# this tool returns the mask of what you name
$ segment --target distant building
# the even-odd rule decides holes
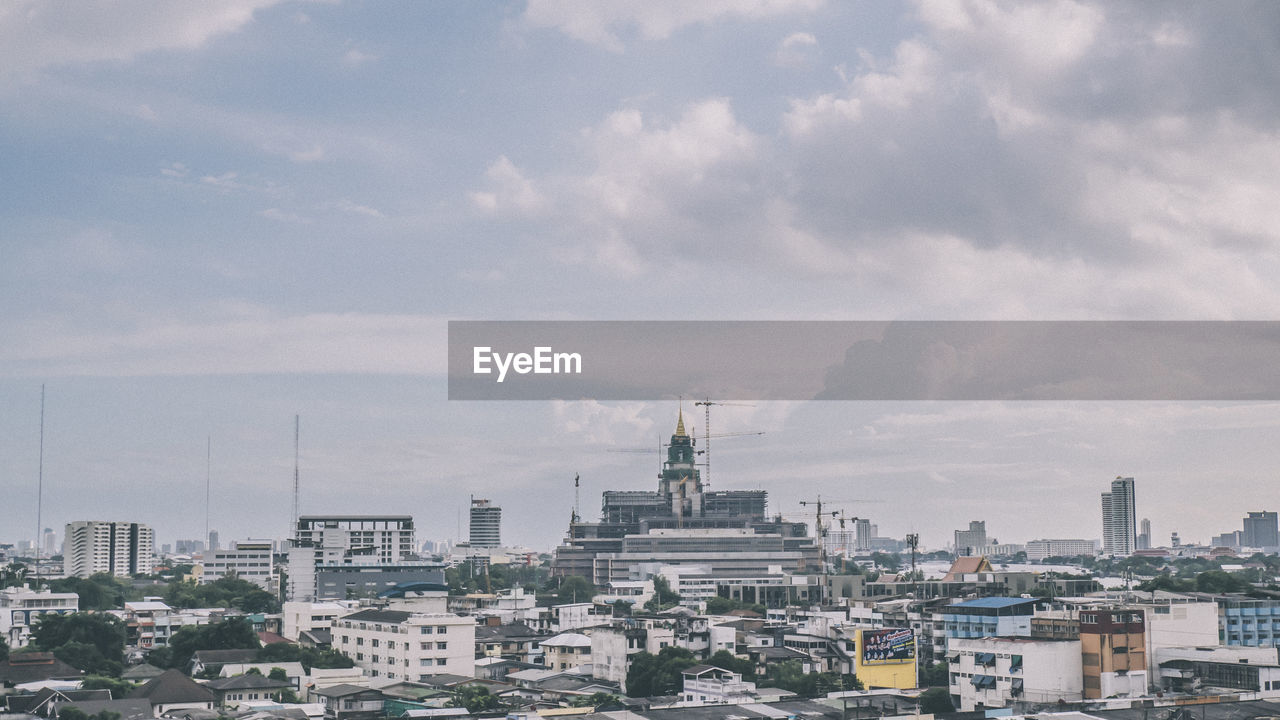
[[[207,560],[202,563],[202,582],[211,582],[223,577],[232,575],[256,584],[264,590],[273,593],[277,591],[277,578],[274,566],[271,540],[249,540],[247,541],[233,541],[229,549],[223,550],[213,549],[205,553]],[[216,539],[216,533],[210,533],[211,537]]]
[[[1252,548],[1275,548],[1280,546],[1280,528],[1278,528],[1278,517],[1276,512],[1266,511],[1250,512],[1243,520],[1243,529],[1241,535],[1242,546]]]
[[[152,573],[154,564],[153,530],[148,526],[139,523],[95,521],[76,521],[66,525],[64,547],[64,573],[68,576],[86,578],[93,574],[102,573],[123,577]]]
[[[956,555],[960,556],[981,555],[981,549],[989,545],[984,521],[970,521],[968,530],[956,530],[954,534],[954,546]]]
[[[1139,525],[1139,533],[1137,537],[1137,550],[1151,550],[1151,524],[1149,519],[1143,518]]]
[[[474,548],[496,548],[501,546],[501,508],[493,504],[487,499],[479,499],[471,498],[469,529],[470,546]]]
[[[211,530],[208,535],[208,541],[207,548],[211,551],[216,551],[220,549],[219,538],[219,533],[215,530]]]
[[[329,516],[303,516],[299,518],[288,552],[288,578],[287,599],[297,601],[308,601],[320,599],[347,599],[409,581],[439,581],[433,573],[443,567],[437,563],[424,564],[417,561],[413,518],[407,515],[333,515]]]
[[[1136,548],[1135,478],[1117,477],[1111,484],[1111,491],[1101,495],[1104,548],[1108,554],[1119,557],[1131,556]]]
[[[1094,541],[1082,539],[1042,539],[1029,541],[1026,545],[1027,559],[1031,561],[1039,561],[1051,557],[1097,556],[1097,548]]]

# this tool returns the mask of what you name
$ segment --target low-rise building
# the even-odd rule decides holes
[[[949,688],[953,702],[959,710],[967,712],[989,708],[1005,708],[1019,702],[1046,704],[1061,702],[1080,702],[1083,698],[1083,678],[1081,666],[1081,644],[1079,640],[1044,640],[1027,638],[994,637],[990,638],[956,638],[949,647]]]
[[[474,676],[475,618],[445,613],[418,613],[396,610],[367,609],[334,620],[332,632],[334,648],[350,658],[371,677],[389,680],[420,679],[443,673]]]
[[[1082,652],[1083,693],[1086,699],[1145,696],[1148,690],[1145,625],[1143,613],[1130,609],[1090,609],[1079,613],[1079,635]]]
[[[273,560],[273,540],[248,540],[246,541],[233,541],[228,549],[205,551],[201,565],[201,583],[207,583],[231,575],[253,582],[266,591],[275,593],[278,589],[278,581]]]
[[[697,665],[682,671],[683,686],[681,698],[684,703],[709,704],[727,704],[748,703],[756,701],[756,683],[743,681],[741,674],[733,672],[717,667],[705,665]]]
[[[32,590],[27,586],[6,588],[0,592],[0,636],[10,648],[25,647],[29,641],[31,629],[37,618],[46,613],[63,614],[78,612],[79,599],[77,593],[55,593],[47,588],[40,590]]]
[[[377,720],[383,717],[384,696],[380,691],[358,685],[340,684],[317,690],[313,693],[323,706],[325,720]]]
[[[545,667],[549,669],[563,670],[581,666],[591,664],[591,640],[589,636],[579,633],[563,633],[540,641]]]
[[[334,620],[357,610],[358,603],[347,601],[315,602],[296,602],[292,601],[282,604],[282,637],[297,642],[303,632],[319,630],[329,630]]]

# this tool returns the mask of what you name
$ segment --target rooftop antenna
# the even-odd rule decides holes
[[[41,389],[41,405],[39,439],[38,482],[37,503],[36,564],[36,590],[40,587],[40,564],[43,539],[42,534],[42,502],[43,480],[43,454],[45,411],[45,386],[42,382]]]
[[[210,491],[211,483],[211,434],[207,439],[206,468],[206,511],[205,534],[205,539],[207,550],[211,551],[210,542],[210,499],[211,495]]]
[[[292,520],[290,531],[291,536],[296,532],[299,515],[299,461],[300,415],[295,414],[295,457]]]
[[[575,472],[574,489],[575,490],[574,497],[573,520],[576,523],[580,521],[580,475]]]

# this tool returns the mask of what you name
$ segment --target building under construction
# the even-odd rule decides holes
[[[663,568],[684,567],[713,582],[716,577],[735,579],[785,573],[820,573],[820,550],[804,522],[784,521],[779,515],[771,518],[766,515],[767,492],[762,490],[709,491],[704,488],[697,463],[694,439],[686,432],[681,411],[660,475],[657,491],[604,491],[602,499],[602,513],[600,522],[583,522],[574,511],[565,543],[556,550],[552,571],[558,575],[582,575],[600,586],[612,581],[645,578]]]

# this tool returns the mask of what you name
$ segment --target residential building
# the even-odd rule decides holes
[[[549,669],[563,670],[591,664],[591,640],[589,636],[581,633],[568,632],[560,634],[541,640],[540,644],[545,667]]]
[[[988,539],[984,521],[970,521],[968,530],[956,530],[954,534],[954,547],[956,555],[960,556],[981,555],[981,549],[988,545]]]
[[[282,636],[289,640],[297,641],[301,633],[319,630],[329,631],[334,619],[358,610],[355,602],[332,602],[287,602],[282,605]]]
[[[501,546],[501,508],[493,504],[487,499],[479,499],[471,497],[469,530],[470,546],[474,548],[496,548]]]
[[[379,720],[384,717],[383,710],[385,698],[380,691],[366,687],[349,684],[338,684],[311,691],[313,696],[323,705],[325,720]]]
[[[279,589],[273,559],[273,541],[269,540],[232,541],[230,548],[221,550],[215,548],[204,553],[204,559],[202,563],[202,583],[207,583],[231,575],[253,582],[266,591],[274,593]],[[217,536],[211,532],[210,536]]]
[[[1027,561],[1040,561],[1050,557],[1056,557],[1097,556],[1098,549],[1094,540],[1076,539],[1042,539],[1029,541],[1026,545]]]
[[[1061,702],[1080,702],[1083,698],[1083,677],[1081,665],[1081,642],[1077,640],[1046,640],[1027,638],[957,638],[949,648],[949,687],[953,702],[959,710],[966,712],[991,708],[1005,708],[1021,702],[1033,704],[1051,704]]]
[[[294,690],[290,682],[281,680],[275,680],[257,673],[251,673],[213,679],[205,683],[206,687],[213,692],[218,707],[227,708],[236,708],[242,703],[278,698],[284,690]]]
[[[216,700],[214,693],[209,689],[191,679],[178,670],[170,669],[131,691],[128,696],[131,699],[140,699],[148,701],[151,705],[154,716],[158,718],[169,712],[194,709],[213,710]]]
[[[1079,613],[1079,635],[1082,655],[1083,691],[1085,699],[1146,696],[1148,688],[1145,627],[1143,614],[1137,610],[1091,609]]]
[[[1132,555],[1136,547],[1136,515],[1134,478],[1117,477],[1111,484],[1111,491],[1102,494],[1102,512],[1104,549],[1110,555],[1120,557]]]
[[[1038,606],[1043,605],[1045,601],[1035,598],[1001,597],[988,597],[965,601],[942,607],[935,612],[935,622],[940,620],[942,625],[942,635],[947,638],[946,650],[952,649],[951,639],[998,637],[1031,637],[1031,619]]]
[[[474,676],[475,618],[445,613],[418,613],[395,610],[367,609],[336,619],[332,625],[333,647],[350,658],[371,677],[389,680],[418,680],[441,673]]]
[[[1276,512],[1265,511],[1251,512],[1243,519],[1243,528],[1241,536],[1241,544],[1245,547],[1259,549],[1274,549],[1280,546],[1280,528],[1278,528],[1278,516]]]
[[[1139,528],[1139,532],[1137,538],[1137,550],[1151,550],[1151,524],[1149,518],[1144,518],[1140,521]]]
[[[1219,644],[1228,646],[1280,647],[1280,599],[1270,598],[1253,598],[1243,595],[1216,595],[1193,593],[1194,597],[1215,603],[1218,611],[1218,634]]]
[[[106,573],[121,577],[130,577],[141,574],[152,574],[154,564],[153,531],[149,526],[133,522],[77,521],[66,525],[64,536],[64,572],[66,576],[86,578],[96,573]]]
[[[183,618],[174,614],[170,606],[156,598],[147,598],[141,601],[125,601],[123,618],[126,626],[126,646],[145,651],[160,647],[167,646],[172,635],[184,624]]]
[[[37,619],[42,615],[50,613],[61,614],[78,612],[79,596],[75,593],[55,593],[47,588],[36,591],[31,590],[28,586],[6,588],[0,591],[0,638],[12,649],[24,647],[28,644],[32,627]]]
[[[741,674],[729,671],[718,667],[705,665],[696,665],[682,671],[682,687],[681,700],[686,703],[707,704],[727,704],[752,703],[757,699],[755,683],[743,681]]]

